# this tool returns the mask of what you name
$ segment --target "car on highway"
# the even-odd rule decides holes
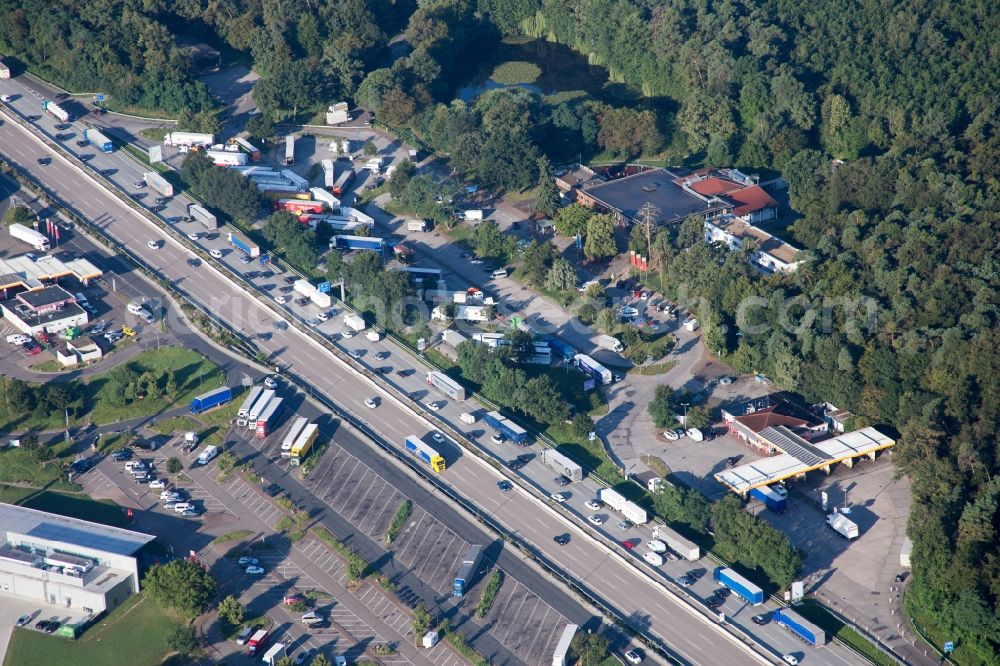
[[[568,498],[567,494],[561,493],[550,493],[550,498],[554,501],[558,503],[564,503]]]
[[[770,622],[772,617],[771,613],[764,613],[762,614],[754,615],[751,619],[754,624],[759,625],[765,625]]]
[[[602,516],[596,514],[592,514],[587,517],[588,522],[596,526],[600,526],[604,523],[606,519]]]
[[[560,475],[552,479],[557,486],[562,487],[569,485],[572,482],[568,478],[562,475]]]
[[[441,408],[441,403],[440,403],[436,401],[433,401],[428,403],[428,408],[436,412],[440,410]]]
[[[375,398],[369,398],[364,401],[364,403],[369,409],[373,409],[377,407],[377,403]]]
[[[277,379],[273,376],[267,376],[263,381],[264,387],[270,389],[275,389],[277,386]]]
[[[592,511],[599,511],[602,507],[602,503],[598,500],[592,499],[585,502],[585,507]]]
[[[565,545],[569,543],[570,539],[570,534],[561,534],[554,537],[553,539],[557,544],[561,545]]]
[[[219,250],[217,249],[213,249],[209,251],[209,255],[213,258],[217,259],[221,259],[223,257],[223,253]]]
[[[25,626],[30,621],[32,616],[30,614],[26,614],[20,616],[16,622],[16,626],[19,627]]]
[[[506,492],[511,490],[513,486],[510,482],[505,480],[497,481],[497,486],[502,492]]]
[[[638,541],[634,539],[629,539],[621,542],[621,546],[626,549],[630,550],[635,548],[638,543]]]
[[[149,240],[151,241],[147,241],[147,246],[151,249],[159,249],[161,245],[161,241],[155,240]]]
[[[246,575],[263,575],[266,571],[261,567],[256,565],[252,565],[247,567],[245,571]]]
[[[197,267],[201,265],[201,260],[197,258],[189,258],[187,261],[188,266]]]
[[[636,665],[641,663],[643,659],[642,655],[638,652],[634,650],[629,650],[624,653],[625,659],[631,664]]]
[[[797,666],[799,662],[797,657],[791,654],[784,654],[782,657],[783,661],[791,666]]]
[[[259,564],[259,560],[256,558],[247,556],[239,557],[238,564],[241,566],[255,566]]]
[[[273,297],[276,303],[283,305],[287,303],[287,298],[283,295],[279,294]]]
[[[46,157],[44,158],[38,158],[37,163],[41,166],[46,166],[50,164],[51,164],[52,160],[51,158]]]

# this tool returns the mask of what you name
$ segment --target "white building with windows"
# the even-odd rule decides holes
[[[156,537],[154,536],[0,502],[0,597],[9,596],[96,615],[116,607],[139,590],[138,552]]]

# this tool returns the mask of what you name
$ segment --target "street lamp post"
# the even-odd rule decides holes
[[[684,422],[683,424],[685,429],[688,429],[687,414],[687,409],[690,403],[681,403],[684,408]]]

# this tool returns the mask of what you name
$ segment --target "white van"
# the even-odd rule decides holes
[[[652,566],[661,566],[664,561],[661,555],[655,552],[648,551],[643,554],[643,558]]]
[[[491,277],[494,279],[508,278],[508,273],[506,269],[497,269],[492,272]]]
[[[213,249],[209,251],[209,253],[211,257],[216,259],[220,259],[223,257],[223,253],[219,250],[217,249]]]
[[[194,509],[195,507],[194,505],[188,502],[179,502],[174,507],[174,512],[180,513],[187,510]]]

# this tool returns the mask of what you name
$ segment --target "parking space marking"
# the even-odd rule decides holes
[[[336,483],[334,492],[329,497],[329,502],[338,512],[342,512],[342,506],[339,498],[347,499],[353,496],[353,491],[358,482],[354,473],[360,465],[367,471],[367,466],[364,466],[359,459],[353,458],[354,464],[348,472],[345,464],[341,469],[343,479],[335,478]]]
[[[423,527],[424,519],[434,520],[424,511],[420,509],[414,512],[420,516],[413,521],[414,527],[408,532],[404,531],[401,541],[400,547],[397,547],[395,555],[396,559],[402,562],[407,566],[411,566],[414,557],[423,541],[427,536],[429,530]]]
[[[455,542],[456,537],[450,530],[442,529],[429,550],[422,556],[423,562],[416,570],[420,578],[427,581],[433,587],[437,588],[436,584],[440,577],[439,572],[442,568],[448,551]]]
[[[374,477],[363,495],[357,493],[356,497],[360,497],[349,517],[347,516],[348,521],[355,525],[360,525],[361,519],[366,515],[374,501],[374,497],[370,498],[374,491],[375,497],[383,491],[385,484],[378,475],[370,472],[365,473],[365,478],[370,475]]]

